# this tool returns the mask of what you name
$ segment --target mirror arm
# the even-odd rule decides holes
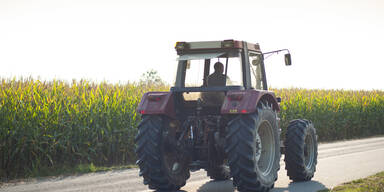
[[[265,55],[269,54],[278,53],[284,51],[288,51],[286,52],[290,53],[288,49],[280,49],[282,50],[277,50],[263,53],[263,55]]]
[[[228,64],[228,55],[226,58],[225,74],[225,85],[226,83],[227,74]]]

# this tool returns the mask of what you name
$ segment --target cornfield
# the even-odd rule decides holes
[[[290,120],[295,119],[302,118],[311,120],[315,126],[319,137],[319,141],[332,141],[346,139],[352,139],[365,137],[384,134],[384,91],[376,91],[326,90],[289,89],[278,89],[274,90],[276,95],[282,98],[280,117],[282,120],[281,125],[284,136],[284,131]]]
[[[136,114],[135,110],[144,92],[156,90],[169,90],[169,87],[163,86],[153,87],[136,83],[116,84],[102,83],[98,84],[86,81],[74,81],[70,83],[55,80],[49,82],[30,79],[12,80],[1,79],[0,89],[0,178],[26,176],[44,166],[74,165],[84,163],[92,163],[105,166],[127,164],[133,163],[136,158],[134,151],[134,139],[140,117]],[[318,133],[320,141],[329,141],[370,136],[384,133],[384,91],[378,91],[308,90],[304,89],[276,89],[276,95],[282,97],[280,117],[283,130],[291,119],[300,118],[311,119],[314,123]]]

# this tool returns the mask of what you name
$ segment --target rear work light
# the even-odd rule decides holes
[[[221,44],[222,48],[233,48],[235,43],[234,44],[234,40],[224,40]]]
[[[175,49],[178,50],[184,50],[189,48],[189,45],[185,42],[176,42]]]

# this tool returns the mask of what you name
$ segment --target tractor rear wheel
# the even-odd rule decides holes
[[[226,145],[225,149],[228,156],[229,164],[234,184],[239,191],[250,191],[265,192],[270,190],[274,185],[274,183],[277,179],[277,173],[280,168],[280,138],[277,122],[277,115],[270,105],[265,105],[263,104],[258,107],[255,113],[244,115],[240,115],[231,120],[227,126]]]
[[[313,177],[316,170],[317,158],[318,153],[317,150],[317,138],[316,131],[313,125],[310,121],[306,120],[297,119],[290,122],[287,129],[286,138],[284,142],[285,148],[285,167],[287,171],[289,178],[295,182],[300,181],[309,181]]]
[[[178,153],[174,147],[169,146],[166,141],[166,137],[169,132],[169,122],[166,117],[150,115],[148,116],[143,116],[143,119],[138,127],[139,129],[135,141],[137,145],[136,152],[138,159],[137,163],[140,168],[140,176],[143,176],[144,180],[144,184],[149,185],[149,189],[154,189],[160,191],[174,191],[179,189],[186,184],[186,181],[190,175],[187,162],[181,153]]]

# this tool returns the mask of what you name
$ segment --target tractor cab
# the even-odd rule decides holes
[[[267,85],[265,79],[265,74],[263,62],[262,53],[258,44],[254,44],[241,41],[226,40],[224,41],[189,42],[177,42],[175,47],[178,55],[178,67],[175,85],[171,90],[177,92],[181,91],[188,92],[195,92],[239,90],[250,89],[267,89]],[[208,77],[216,71],[214,65],[220,62],[223,66],[223,71],[220,72],[226,77],[224,83],[220,85],[209,85]]]

